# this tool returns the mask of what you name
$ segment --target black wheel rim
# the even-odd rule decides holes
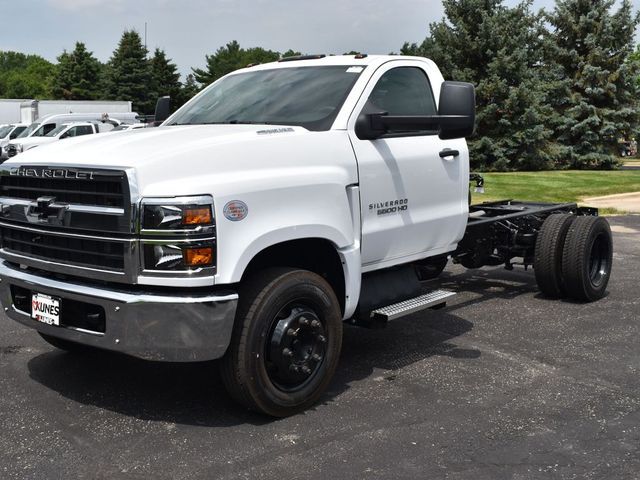
[[[591,282],[594,287],[599,287],[608,275],[610,268],[610,251],[611,247],[606,233],[602,232],[596,236],[591,249],[589,264],[589,277]]]
[[[291,393],[302,389],[313,381],[321,367],[326,356],[327,336],[325,328],[320,318],[312,307],[298,303],[291,303],[282,308],[275,317],[265,345],[265,364],[267,373],[270,380],[278,389]]]

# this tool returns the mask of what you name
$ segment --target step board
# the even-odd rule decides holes
[[[376,309],[372,313],[373,318],[380,320],[390,321],[425,309],[443,306],[446,304],[447,299],[455,295],[454,291],[436,290],[429,293],[410,299],[401,302]]]

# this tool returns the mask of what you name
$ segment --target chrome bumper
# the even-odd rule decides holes
[[[212,294],[196,294],[188,296],[165,293],[148,292],[142,293],[118,289],[105,288],[73,281],[59,281],[29,272],[0,260],[0,300],[8,317],[48,335],[87,345],[123,353],[148,360],[178,362],[202,361],[220,358],[225,352],[230,341],[238,298],[237,294],[231,291]],[[33,320],[28,312],[17,309],[13,301],[11,285],[31,291],[104,307],[105,333],[94,332],[72,327],[52,326]]]

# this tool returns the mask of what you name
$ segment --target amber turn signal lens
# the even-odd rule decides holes
[[[183,253],[184,263],[188,266],[194,267],[195,266],[205,266],[213,264],[213,248],[208,247],[206,248],[189,248],[183,249]]]
[[[194,225],[211,224],[212,219],[211,210],[209,207],[200,207],[196,208],[188,208],[183,211],[183,225]]]

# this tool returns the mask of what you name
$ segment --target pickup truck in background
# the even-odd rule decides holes
[[[8,317],[37,330],[44,340],[69,352],[95,347],[156,361],[190,362],[217,359],[228,392],[246,407],[274,416],[292,415],[316,403],[331,380],[341,351],[343,324],[373,328],[423,309],[440,307],[455,293],[432,287],[449,260],[473,269],[486,265],[533,266],[540,290],[547,296],[594,302],[604,295],[611,272],[612,244],[608,222],[591,209],[569,204],[528,203],[509,200],[469,206],[469,156],[465,138],[474,132],[475,94],[471,84],[445,81],[435,63],[425,58],[394,56],[316,56],[289,58],[236,71],[214,82],[156,128],[77,138],[32,150],[0,165],[0,297]]]
[[[57,126],[47,133],[41,136],[34,136],[23,138],[18,138],[10,142],[6,147],[7,158],[11,158],[18,154],[39,146],[47,144],[64,139],[110,131],[114,129],[113,125],[109,123],[104,124],[96,122],[75,122],[71,123],[64,123]]]
[[[11,140],[13,140],[19,136],[22,132],[28,128],[28,124],[21,124],[18,123],[14,124],[9,124],[0,126],[0,161],[5,161],[8,157],[5,148]]]

